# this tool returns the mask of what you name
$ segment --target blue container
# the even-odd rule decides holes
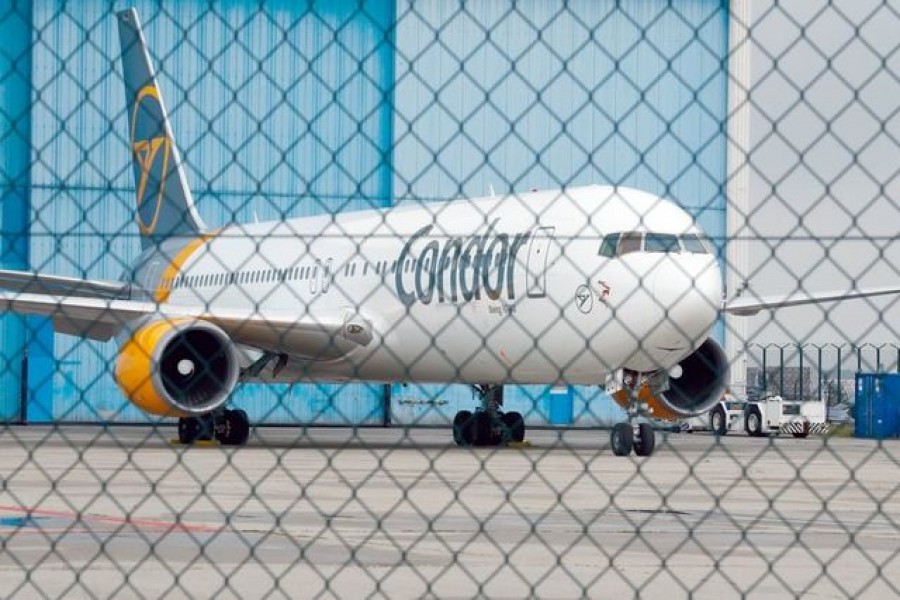
[[[900,374],[865,374],[857,373],[856,378],[855,415],[855,437],[882,439],[894,437],[900,437]]]
[[[550,425],[569,425],[573,423],[574,403],[574,394],[571,386],[555,386],[549,390],[547,397],[548,408],[547,412]]]

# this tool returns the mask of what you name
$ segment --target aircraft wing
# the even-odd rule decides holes
[[[273,352],[284,352],[314,360],[327,360],[337,358],[359,347],[368,345],[373,339],[372,325],[369,321],[350,311],[337,311],[319,316],[289,314],[283,311],[262,312],[251,309],[209,309],[204,306],[172,305],[141,301],[0,291],[0,311],[53,318],[55,331],[102,341],[108,340],[121,331],[131,322],[140,319],[168,319],[197,318],[216,324],[226,332],[234,342]]]
[[[0,290],[8,290],[13,292],[43,294],[53,294],[58,296],[104,298],[111,299],[128,299],[131,294],[131,288],[129,284],[116,281],[93,280],[53,275],[46,275],[32,272],[0,269]]]
[[[726,302],[723,306],[723,312],[741,316],[752,316],[763,310],[794,306],[825,303],[853,299],[900,294],[900,287],[890,287],[824,292],[815,292],[797,291],[779,296],[767,297],[757,297],[752,294],[748,293]]]
[[[156,309],[156,304],[126,300],[111,300],[103,298],[74,297],[35,293],[0,291],[0,311],[7,311],[19,314],[49,317],[53,319],[55,330],[61,332],[103,341],[108,340],[122,329],[125,324],[136,319],[153,313]]]

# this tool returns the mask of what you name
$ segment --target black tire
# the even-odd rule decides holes
[[[510,442],[514,442],[518,443],[524,441],[525,435],[525,424],[523,416],[519,412],[514,411],[503,414],[501,419],[505,429],[505,438]]]
[[[810,422],[803,422],[803,428],[801,432],[791,432],[794,438],[802,439],[808,437],[810,433]]]
[[[242,409],[238,409],[234,411],[234,413],[238,419],[238,430],[239,434],[237,435],[238,445],[245,445],[250,436],[251,426],[248,414]]]
[[[183,417],[178,419],[178,439],[180,444],[191,444],[199,439],[201,431],[201,424],[198,418],[190,417]]]
[[[710,413],[710,427],[714,435],[718,436],[722,436],[726,435],[728,431],[727,424],[727,415],[721,405],[715,407]]]
[[[655,447],[655,432],[652,426],[647,423],[640,423],[638,429],[638,438],[633,441],[634,452],[637,456],[648,457],[653,454]]]
[[[249,419],[247,413],[243,410],[226,410],[223,415],[216,432],[216,437],[223,445],[236,446],[240,446],[245,444],[249,437],[250,429]]]
[[[459,446],[466,446],[471,445],[472,441],[470,433],[471,429],[472,413],[467,410],[457,411],[453,421],[453,438],[455,443]]]
[[[763,436],[761,412],[758,407],[752,406],[747,409],[744,416],[745,424],[745,430],[749,436],[758,437]]]
[[[485,446],[494,445],[499,441],[495,441],[492,434],[493,426],[491,415],[486,411],[480,411],[475,413],[471,421],[472,443],[475,446]]]
[[[633,446],[633,430],[631,425],[627,423],[618,423],[612,428],[610,436],[610,444],[614,455],[619,456],[626,456],[631,453]]]

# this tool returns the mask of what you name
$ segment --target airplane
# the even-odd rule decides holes
[[[640,416],[671,419],[703,413],[720,400],[728,378],[728,359],[711,332],[721,313],[751,314],[762,309],[897,293],[900,288],[792,295],[774,299],[740,297],[724,303],[721,268],[708,240],[690,215],[669,199],[636,189],[599,185],[435,202],[406,201],[389,208],[208,228],[197,213],[136,10],[117,12],[123,62],[142,254],[120,281],[93,280],[22,271],[0,270],[0,310],[51,317],[56,332],[120,344],[113,375],[127,399],[146,412],[162,417],[178,417],[178,440],[188,443],[205,436],[236,447],[247,442],[251,427],[245,411],[227,408],[231,393],[242,382],[285,383],[317,381],[451,382],[475,385],[482,405],[455,414],[452,435],[458,445],[489,446],[524,440],[525,424],[521,414],[501,410],[504,384],[604,385],[628,415],[609,434],[614,455],[650,456],[656,447],[653,429]]]

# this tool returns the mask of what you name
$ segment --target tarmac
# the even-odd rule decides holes
[[[608,447],[608,431],[529,430],[530,447],[474,450],[452,446],[448,429],[258,428],[245,448],[185,447],[171,443],[174,427],[0,426],[0,598],[132,598],[476,597],[617,598],[884,598],[900,596],[900,440],[880,442],[847,438],[750,438],[733,434],[720,439],[707,434],[659,434],[656,454],[648,459],[614,457]]]

